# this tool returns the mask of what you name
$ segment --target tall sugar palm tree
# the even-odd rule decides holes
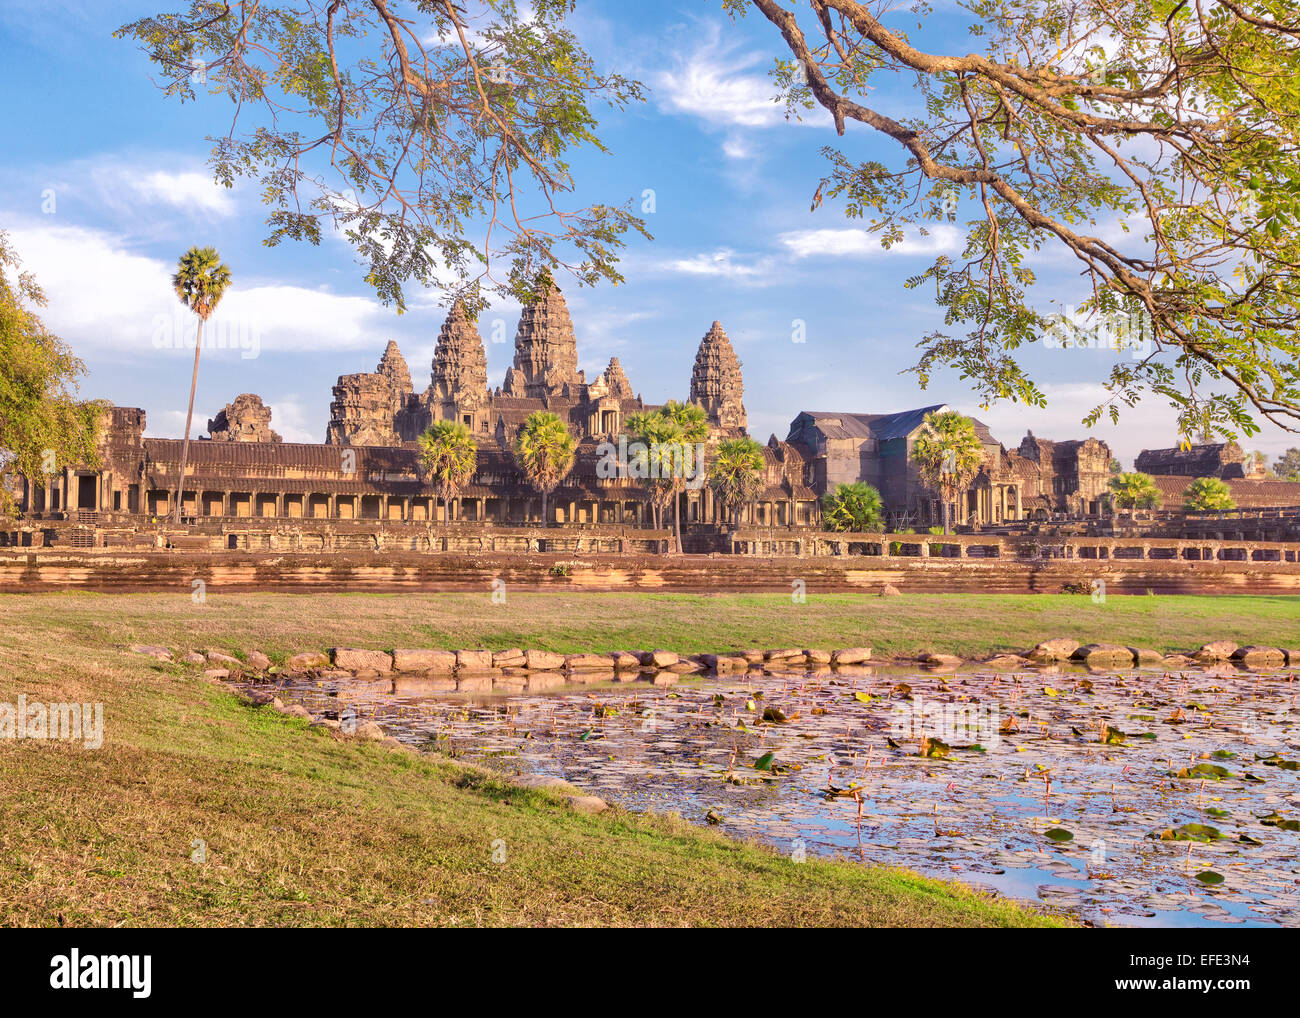
[[[179,523],[183,501],[183,489],[204,325],[221,300],[231,281],[231,273],[214,248],[195,246],[180,257],[172,282],[177,296],[198,317],[198,325],[191,383],[173,517]]]
[[[540,492],[543,525],[549,525],[547,518],[547,498],[572,468],[575,458],[576,442],[562,419],[552,412],[537,411],[527,417],[516,434],[513,446],[514,458],[529,483]]]
[[[915,440],[912,455],[923,484],[940,494],[943,507],[943,527],[945,535],[950,532],[952,503],[967,489],[977,474],[983,461],[983,449],[972,420],[955,411],[933,411],[926,414],[922,431]]]
[[[433,484],[444,505],[444,523],[450,518],[450,502],[474,473],[477,463],[477,444],[466,425],[452,421],[440,420],[434,422],[419,438],[420,465],[423,473]]]
[[[1129,509],[1156,508],[1160,505],[1160,493],[1150,475],[1139,472],[1122,472],[1110,478],[1108,487],[1112,495],[1113,504],[1117,508]]]
[[[745,437],[725,440],[719,443],[709,470],[710,484],[718,501],[733,523],[738,525],[742,509],[754,500],[761,490],[765,465],[762,446],[752,438]]]

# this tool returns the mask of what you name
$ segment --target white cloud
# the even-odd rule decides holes
[[[272,411],[271,428],[280,434],[285,442],[304,443],[317,443],[323,440],[323,434],[309,425],[307,413],[302,403],[293,397],[266,400]]]
[[[121,238],[105,231],[21,220],[9,232],[27,270],[33,271],[49,302],[41,317],[78,351],[156,351],[160,330],[171,336],[193,324],[176,299],[170,281],[172,267],[163,261],[132,252]],[[365,349],[381,351],[386,336],[395,329],[396,315],[373,299],[272,282],[243,281],[238,274],[212,321],[209,339],[224,333],[245,339],[230,356],[248,356],[249,339],[255,339],[259,353]]]
[[[216,183],[202,164],[188,157],[165,153],[129,157],[101,156],[78,160],[61,167],[54,175],[63,181],[58,187],[74,195],[82,194],[98,208],[107,209],[123,217],[126,224],[137,230],[161,211],[177,211],[191,219],[224,218],[236,213],[235,191]]]
[[[695,116],[714,126],[729,127],[768,127],[785,123],[785,106],[773,100],[776,90],[774,83],[766,74],[750,70],[766,59],[761,53],[739,53],[737,45],[723,41],[721,26],[714,22],[708,26],[704,40],[670,69],[653,73],[652,80],[660,108],[666,112]]]
[[[880,234],[858,228],[828,228],[791,231],[780,234],[777,240],[797,258],[822,257],[874,257],[894,253],[921,255],[952,254],[962,249],[964,234],[954,226],[941,224],[928,228],[924,236],[915,228],[906,229],[904,239],[887,249],[881,246]]]
[[[724,154],[729,158],[735,160],[743,160],[751,158],[753,154],[753,150],[748,140],[737,133],[731,133],[725,139],[722,146]]]
[[[234,203],[231,190],[217,184],[206,174],[194,172],[169,173],[164,171],[153,171],[134,183],[135,190],[147,199],[160,201],[184,210],[194,210],[213,215],[225,216],[234,213]]]
[[[738,259],[735,251],[728,248],[718,248],[711,252],[704,252],[687,257],[665,259],[655,263],[654,268],[664,272],[710,277],[717,277],[739,280],[755,281],[767,275],[771,268],[771,259],[760,259],[756,261],[746,262]]]

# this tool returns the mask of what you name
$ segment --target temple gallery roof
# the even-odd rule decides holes
[[[885,414],[870,414],[815,411],[803,411],[799,416],[811,419],[826,438],[857,438],[881,441],[907,437],[921,427],[927,413],[944,411],[950,409],[945,403]],[[971,418],[978,436],[984,444],[996,444],[988,427],[977,419]]]

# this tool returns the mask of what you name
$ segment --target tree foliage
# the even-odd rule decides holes
[[[92,467],[98,465],[98,435],[106,404],[99,401],[80,401],[77,396],[77,385],[85,370],[84,363],[74,356],[68,345],[47,329],[35,311],[46,304],[44,296],[32,275],[21,270],[21,261],[4,231],[0,231],[0,514],[11,514],[14,508],[10,485],[15,476],[24,476],[37,483],[70,465]]]
[[[1184,508],[1190,511],[1225,511],[1237,508],[1229,487],[1222,479],[1214,477],[1202,477],[1193,481],[1184,492]]]
[[[405,309],[405,284],[432,285],[449,275],[475,313],[483,306],[483,282],[524,299],[537,268],[564,265],[586,282],[621,279],[614,264],[626,231],[646,232],[626,206],[565,207],[564,195],[574,189],[567,152],[578,145],[603,150],[592,106],[600,101],[618,108],[642,98],[639,84],[616,74],[601,74],[566,24],[575,0],[470,0],[296,0],[238,3],[193,0],[183,9],[142,18],[120,27],[115,35],[136,41],[156,66],[164,94],[183,103],[205,94],[227,98],[232,112],[229,132],[212,138],[211,166],[217,181],[229,187],[239,178],[252,178],[269,210],[267,245],[293,239],[317,244],[328,229],[344,233],[366,268],[366,279],[382,299]],[[504,261],[510,268],[503,276],[491,266]]]
[[[971,484],[983,463],[984,452],[972,420],[955,411],[931,411],[925,415],[923,429],[914,442],[912,456],[922,483],[939,494],[943,505],[944,533],[950,530],[950,507]]]
[[[1089,286],[1078,313],[1127,323],[1130,357],[1118,359],[1105,383],[1109,395],[1084,418],[1090,424],[1154,392],[1176,405],[1183,435],[1254,433],[1261,418],[1290,429],[1300,426],[1300,9],[1290,0],[959,0],[972,40],[940,53],[912,44],[894,5],[881,0],[723,0],[735,14],[755,9],[776,27],[788,52],[774,69],[778,86],[793,115],[819,106],[829,113],[840,135],[854,121],[897,143],[898,160],[865,160],[836,145],[824,149],[830,167],[815,191],[813,207],[833,198],[890,246],[927,226],[958,223],[961,208],[973,209],[959,255],[941,255],[908,285],[932,287],[946,314],[946,329],[924,338],[913,369],[924,386],[939,368],[954,367],[987,402],[1004,398],[1042,406],[1046,397],[1022,365],[1023,351],[1057,324],[1034,300],[1035,272],[1054,249],[1071,255]],[[930,9],[922,0],[915,9],[921,21]]]
[[[839,483],[834,490],[825,492],[822,497],[822,517],[824,529],[832,531],[879,532],[883,525],[883,507],[881,497],[877,489],[863,482]]]
[[[1291,447],[1287,449],[1277,460],[1274,466],[1274,472],[1279,479],[1290,481],[1300,481],[1300,448]]]
[[[732,520],[737,523],[744,508],[753,502],[763,488],[765,464],[762,445],[752,438],[742,437],[720,441],[713,455],[709,470],[709,482],[720,505]]]
[[[631,454],[638,473],[645,477],[644,483],[650,491],[657,527],[662,525],[662,509],[671,502],[674,507],[674,524],[678,549],[681,549],[680,516],[677,496],[685,487],[687,481],[700,477],[704,469],[699,448],[709,435],[709,426],[706,412],[698,405],[670,400],[661,407],[632,414],[626,424],[638,444]]]
[[[421,469],[428,480],[432,482],[445,508],[444,520],[450,517],[450,501],[473,475],[477,464],[477,444],[468,427],[458,422],[440,420],[434,422],[418,439]]]
[[[1113,503],[1117,508],[1136,509],[1158,508],[1161,503],[1161,495],[1151,476],[1141,472],[1122,472],[1111,477],[1108,482],[1108,487],[1112,495]]]
[[[548,497],[573,468],[577,443],[564,422],[558,415],[548,411],[536,411],[528,416],[516,433],[513,444],[513,453],[517,464],[527,480],[540,493],[543,525],[549,525],[546,511]]]

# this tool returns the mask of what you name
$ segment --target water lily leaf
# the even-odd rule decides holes
[[[1183,768],[1176,772],[1176,777],[1185,779],[1194,778],[1202,778],[1214,780],[1220,780],[1234,776],[1230,771],[1218,765],[1201,763],[1189,768]]]
[[[788,719],[786,714],[778,708],[774,707],[766,707],[763,712],[763,720],[767,722],[778,723],[785,723]]]
[[[1215,759],[1231,759],[1236,758],[1237,754],[1231,751],[1225,750],[1218,750],[1211,754]]]
[[[1070,842],[1074,839],[1073,833],[1063,828],[1055,827],[1044,832],[1045,836],[1050,840],[1060,843]]]
[[[1107,744],[1115,745],[1123,743],[1127,737],[1125,733],[1107,724],[1103,726],[1102,737],[1102,741]]]
[[[922,740],[920,755],[931,758],[945,758],[950,754],[951,747],[937,738],[927,737]]]
[[[1159,834],[1160,840],[1211,842],[1223,838],[1223,834],[1215,827],[1208,825],[1189,823],[1183,825],[1176,829],[1167,829]]]
[[[1258,846],[1264,843],[1244,833],[1239,836],[1238,841],[1249,846]]]
[[[858,691],[853,694],[856,700],[863,703],[870,703],[874,698],[866,692]]]
[[[1225,881],[1223,875],[1211,870],[1207,870],[1196,873],[1194,878],[1206,885],[1216,885],[1221,884]]]
[[[774,756],[774,752],[769,751],[757,759],[753,764],[753,768],[757,770],[770,770]]]
[[[1229,815],[1229,811],[1219,808],[1209,807],[1205,809],[1205,814],[1216,817],[1225,817]]]

